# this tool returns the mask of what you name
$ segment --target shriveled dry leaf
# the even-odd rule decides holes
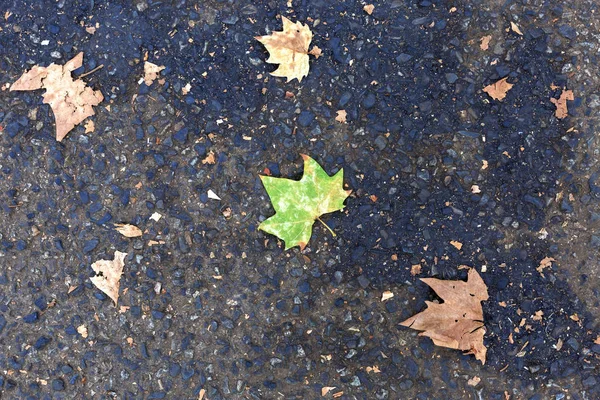
[[[337,387],[330,387],[324,386],[326,387],[322,387],[321,391],[321,395],[324,396],[325,396],[331,391],[335,389]]]
[[[335,120],[341,123],[346,123],[347,112],[344,110],[339,110],[336,112],[337,116],[336,115]]]
[[[487,36],[483,36],[480,40],[480,49],[486,51],[484,50],[488,50],[490,41],[491,41],[492,37],[491,35],[485,35]]]
[[[71,72],[81,67],[83,62],[83,52],[81,52],[62,66],[53,63],[46,67],[35,66],[30,70],[22,75],[16,82],[11,85],[10,91],[26,91],[42,89],[46,90],[43,96],[43,102],[50,105],[54,114],[56,123],[56,140],[60,141],[77,125],[90,116],[95,114],[93,107],[99,104],[103,99],[103,95],[99,90],[95,91],[89,87],[80,79],[73,80]]]
[[[150,220],[151,219],[157,222],[162,218],[162,215],[160,213],[156,212],[155,212],[150,216]]]
[[[372,4],[368,4],[363,7],[363,10],[369,15],[371,15],[373,12],[375,8],[376,7]]]
[[[187,95],[190,91],[192,88],[191,84],[189,83],[188,83],[183,87],[182,88],[182,93],[183,95]]]
[[[307,25],[298,22],[294,23],[282,15],[283,31],[274,32],[270,35],[266,36],[260,36],[254,37],[263,44],[269,53],[268,63],[279,64],[279,67],[270,74],[274,76],[287,78],[287,82],[297,78],[299,82],[309,73],[309,46],[312,39],[312,33]],[[317,51],[320,56],[320,50]]]
[[[478,385],[482,379],[477,376],[474,376],[474,377],[468,380],[467,383],[469,386],[473,386],[474,387]]]
[[[415,276],[421,273],[422,266],[419,264],[415,264],[411,266],[411,270],[410,272],[412,276]]]
[[[203,400],[206,393],[206,390],[205,389],[201,389],[199,393],[199,397],[198,400]]]
[[[84,339],[88,337],[88,331],[85,325],[80,325],[77,329],[77,331]]]
[[[383,291],[381,300],[382,302],[390,299],[394,297],[394,294],[390,291]]]
[[[451,241],[450,240],[450,244],[456,248],[456,249],[461,250],[463,246],[463,244],[461,242],[457,241],[453,241],[455,240]]]
[[[507,77],[506,77],[494,83],[487,86],[482,90],[487,93],[489,96],[496,100],[500,100],[501,101],[505,98],[507,93],[514,85],[507,82]]]
[[[128,224],[115,224],[115,229],[121,234],[126,237],[130,238],[142,236],[142,232],[141,229],[134,225]]]
[[[541,260],[539,265],[536,269],[539,273],[543,273],[543,270],[546,268],[550,267],[552,264],[552,262],[556,262],[557,261],[553,258],[549,257],[546,257]]]
[[[307,53],[314,56],[317,60],[322,54],[322,50],[317,46],[313,46],[313,48]]]
[[[577,313],[572,314],[574,315],[569,316],[570,319],[576,322],[577,322],[581,319],[579,318]]]
[[[215,152],[210,151],[206,157],[201,161],[203,165],[204,164],[211,164],[211,165],[216,163],[216,159],[214,153]]]
[[[143,77],[144,83],[148,86],[150,86],[158,76],[161,71],[165,69],[165,66],[159,66],[150,62],[146,61],[144,65],[144,79]]]
[[[543,317],[544,314],[542,310],[537,310],[539,311],[536,311],[534,316],[532,316],[532,319],[535,321],[542,321]]]
[[[428,308],[401,323],[401,325],[422,331],[419,335],[430,337],[436,345],[465,351],[469,354],[474,354],[476,358],[485,364],[487,349],[483,342],[485,332],[481,302],[489,298],[486,285],[475,269],[469,269],[467,282],[461,281],[446,281],[433,278],[422,278],[421,280],[431,287],[444,302],[440,304],[426,301]]]
[[[124,260],[128,253],[123,253],[115,250],[114,259],[112,260],[101,260],[97,261],[91,265],[96,274],[96,276],[90,278],[91,282],[100,290],[110,297],[114,302],[116,307],[118,301],[120,284],[120,279],[123,272]]]
[[[574,95],[572,90],[563,90],[559,98],[560,99],[550,98],[550,100],[556,107],[555,116],[559,119],[563,119],[568,116],[567,100],[574,101]]]
[[[557,341],[557,342],[554,346],[554,348],[558,351],[560,351],[562,349],[563,343],[563,341],[560,337]]]
[[[519,35],[521,35],[522,37],[523,34],[518,25],[515,23],[511,21],[510,23],[511,27],[511,30]]]
[[[91,120],[87,120],[85,124],[84,125],[85,129],[85,133],[93,133],[95,129],[95,123]]]

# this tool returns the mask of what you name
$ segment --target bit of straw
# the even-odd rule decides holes
[[[95,68],[83,74],[78,76],[78,79],[82,78],[97,71],[98,70],[104,67],[103,63]]]
[[[322,221],[320,217],[318,217],[317,220],[321,222],[327,229],[332,235],[334,237],[336,237],[337,236],[333,230],[323,221]]]

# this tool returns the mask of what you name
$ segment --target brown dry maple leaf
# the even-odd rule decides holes
[[[507,78],[506,77],[494,83],[487,86],[482,90],[487,93],[489,96],[496,100],[502,101],[506,96],[507,93],[514,85],[507,82]]]
[[[481,302],[488,299],[487,287],[475,269],[469,269],[467,282],[461,281],[446,281],[433,278],[422,278],[421,280],[433,289],[444,302],[440,304],[426,301],[428,308],[404,321],[400,324],[422,332],[418,335],[430,337],[436,345],[465,351],[469,354],[474,354],[476,358],[485,364],[487,350],[483,342],[485,330],[483,320],[483,313]]]
[[[316,47],[309,52],[308,50],[312,37],[312,33],[307,25],[298,22],[294,23],[282,15],[283,31],[279,32],[274,32],[270,35],[266,36],[260,36],[254,37],[263,44],[269,53],[269,57],[266,62],[268,63],[279,64],[279,68],[272,72],[271,75],[281,77],[286,77],[288,82],[295,78],[300,82],[309,72],[309,53],[317,57],[321,55],[321,50]]]
[[[24,91],[46,89],[43,102],[50,105],[54,113],[56,124],[56,140],[60,141],[78,124],[90,116],[95,114],[92,106],[98,105],[103,99],[103,95],[99,90],[95,91],[86,85],[81,79],[73,80],[71,72],[82,66],[83,60],[83,52],[81,52],[63,66],[52,63],[47,67],[34,66],[31,70],[25,73],[11,86],[10,91]]]

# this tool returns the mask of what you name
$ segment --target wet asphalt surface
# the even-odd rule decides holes
[[[370,17],[359,2],[287,1],[38,1],[9,0],[0,3],[0,209],[0,399],[198,399],[201,391],[207,399],[320,399],[323,387],[333,387],[324,398],[363,399],[600,399],[598,304],[600,228],[600,181],[598,157],[598,6],[592,0],[566,4],[537,1],[380,1]],[[272,175],[299,179],[302,173],[301,153],[310,154],[331,174],[344,167],[346,186],[353,191],[345,210],[324,218],[337,233],[335,238],[317,223],[306,251],[285,251],[278,239],[256,230],[259,223],[274,213],[258,175],[268,170]],[[465,279],[464,263],[477,269],[488,286],[490,300],[485,302],[487,365],[453,350],[440,348],[398,324],[436,297],[418,278]],[[94,134],[79,126],[61,143],[55,142],[53,114],[38,92],[9,92],[6,87],[34,64],[64,63],[80,51],[85,53],[83,72],[105,65],[83,79],[106,98],[96,110]],[[281,28],[277,14],[308,23],[324,56],[311,60],[311,72],[301,83],[270,77],[266,50],[253,38]],[[118,308],[90,283],[92,261],[111,258],[115,250],[128,252]],[[556,120],[550,97],[558,98],[562,86],[575,92],[566,120]],[[514,86],[503,102],[491,100],[481,88],[505,76]],[[139,82],[145,58],[165,67],[160,80],[149,87]],[[133,223],[145,232],[141,239],[126,239],[113,230],[113,223]],[[541,274],[536,269],[545,256],[558,260]],[[335,122],[336,110],[347,111],[348,124]],[[480,48],[480,38],[492,35],[488,51]],[[511,20],[521,27],[522,36],[509,29]],[[390,290],[395,297],[381,302],[382,292]],[[476,375],[482,380],[475,388],[467,382]],[[212,151],[216,164],[201,163]],[[158,221],[148,219],[155,211],[164,216]],[[209,188],[223,200],[208,199]],[[83,325],[88,330],[85,339],[76,329]],[[409,272],[420,263],[420,275]],[[459,251],[450,241],[463,243]]]

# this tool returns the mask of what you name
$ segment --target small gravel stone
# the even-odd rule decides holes
[[[404,53],[402,53],[396,57],[396,60],[399,64],[403,64],[407,62],[413,58],[411,55]]]
[[[451,84],[455,83],[458,79],[458,78],[457,74],[453,73],[446,73],[445,75],[448,82]]]
[[[589,377],[583,380],[582,383],[584,387],[589,388],[590,388],[596,385],[597,381],[595,377],[593,376],[589,376]]]
[[[575,39],[577,35],[575,28],[565,24],[564,24],[559,27],[558,31],[560,35],[568,39]]]
[[[383,136],[380,135],[375,139],[375,143],[377,147],[380,151],[385,149],[387,146],[387,139]]]
[[[91,252],[96,248],[99,243],[99,240],[97,239],[91,239],[84,243],[83,250],[85,253],[89,253]]]
[[[358,282],[360,286],[364,289],[368,287],[370,283],[370,282],[366,276],[364,275],[360,275],[358,278]]]
[[[374,94],[373,93],[369,93],[364,99],[362,104],[366,109],[370,109],[371,108],[375,105],[376,101],[376,98]]]
[[[302,127],[306,127],[310,125],[314,120],[315,119],[315,115],[313,112],[309,111],[302,111],[299,116],[298,118],[298,122]]]
[[[56,391],[64,391],[65,389],[65,385],[63,380],[59,378],[57,379],[53,379],[52,382],[52,389]]]

